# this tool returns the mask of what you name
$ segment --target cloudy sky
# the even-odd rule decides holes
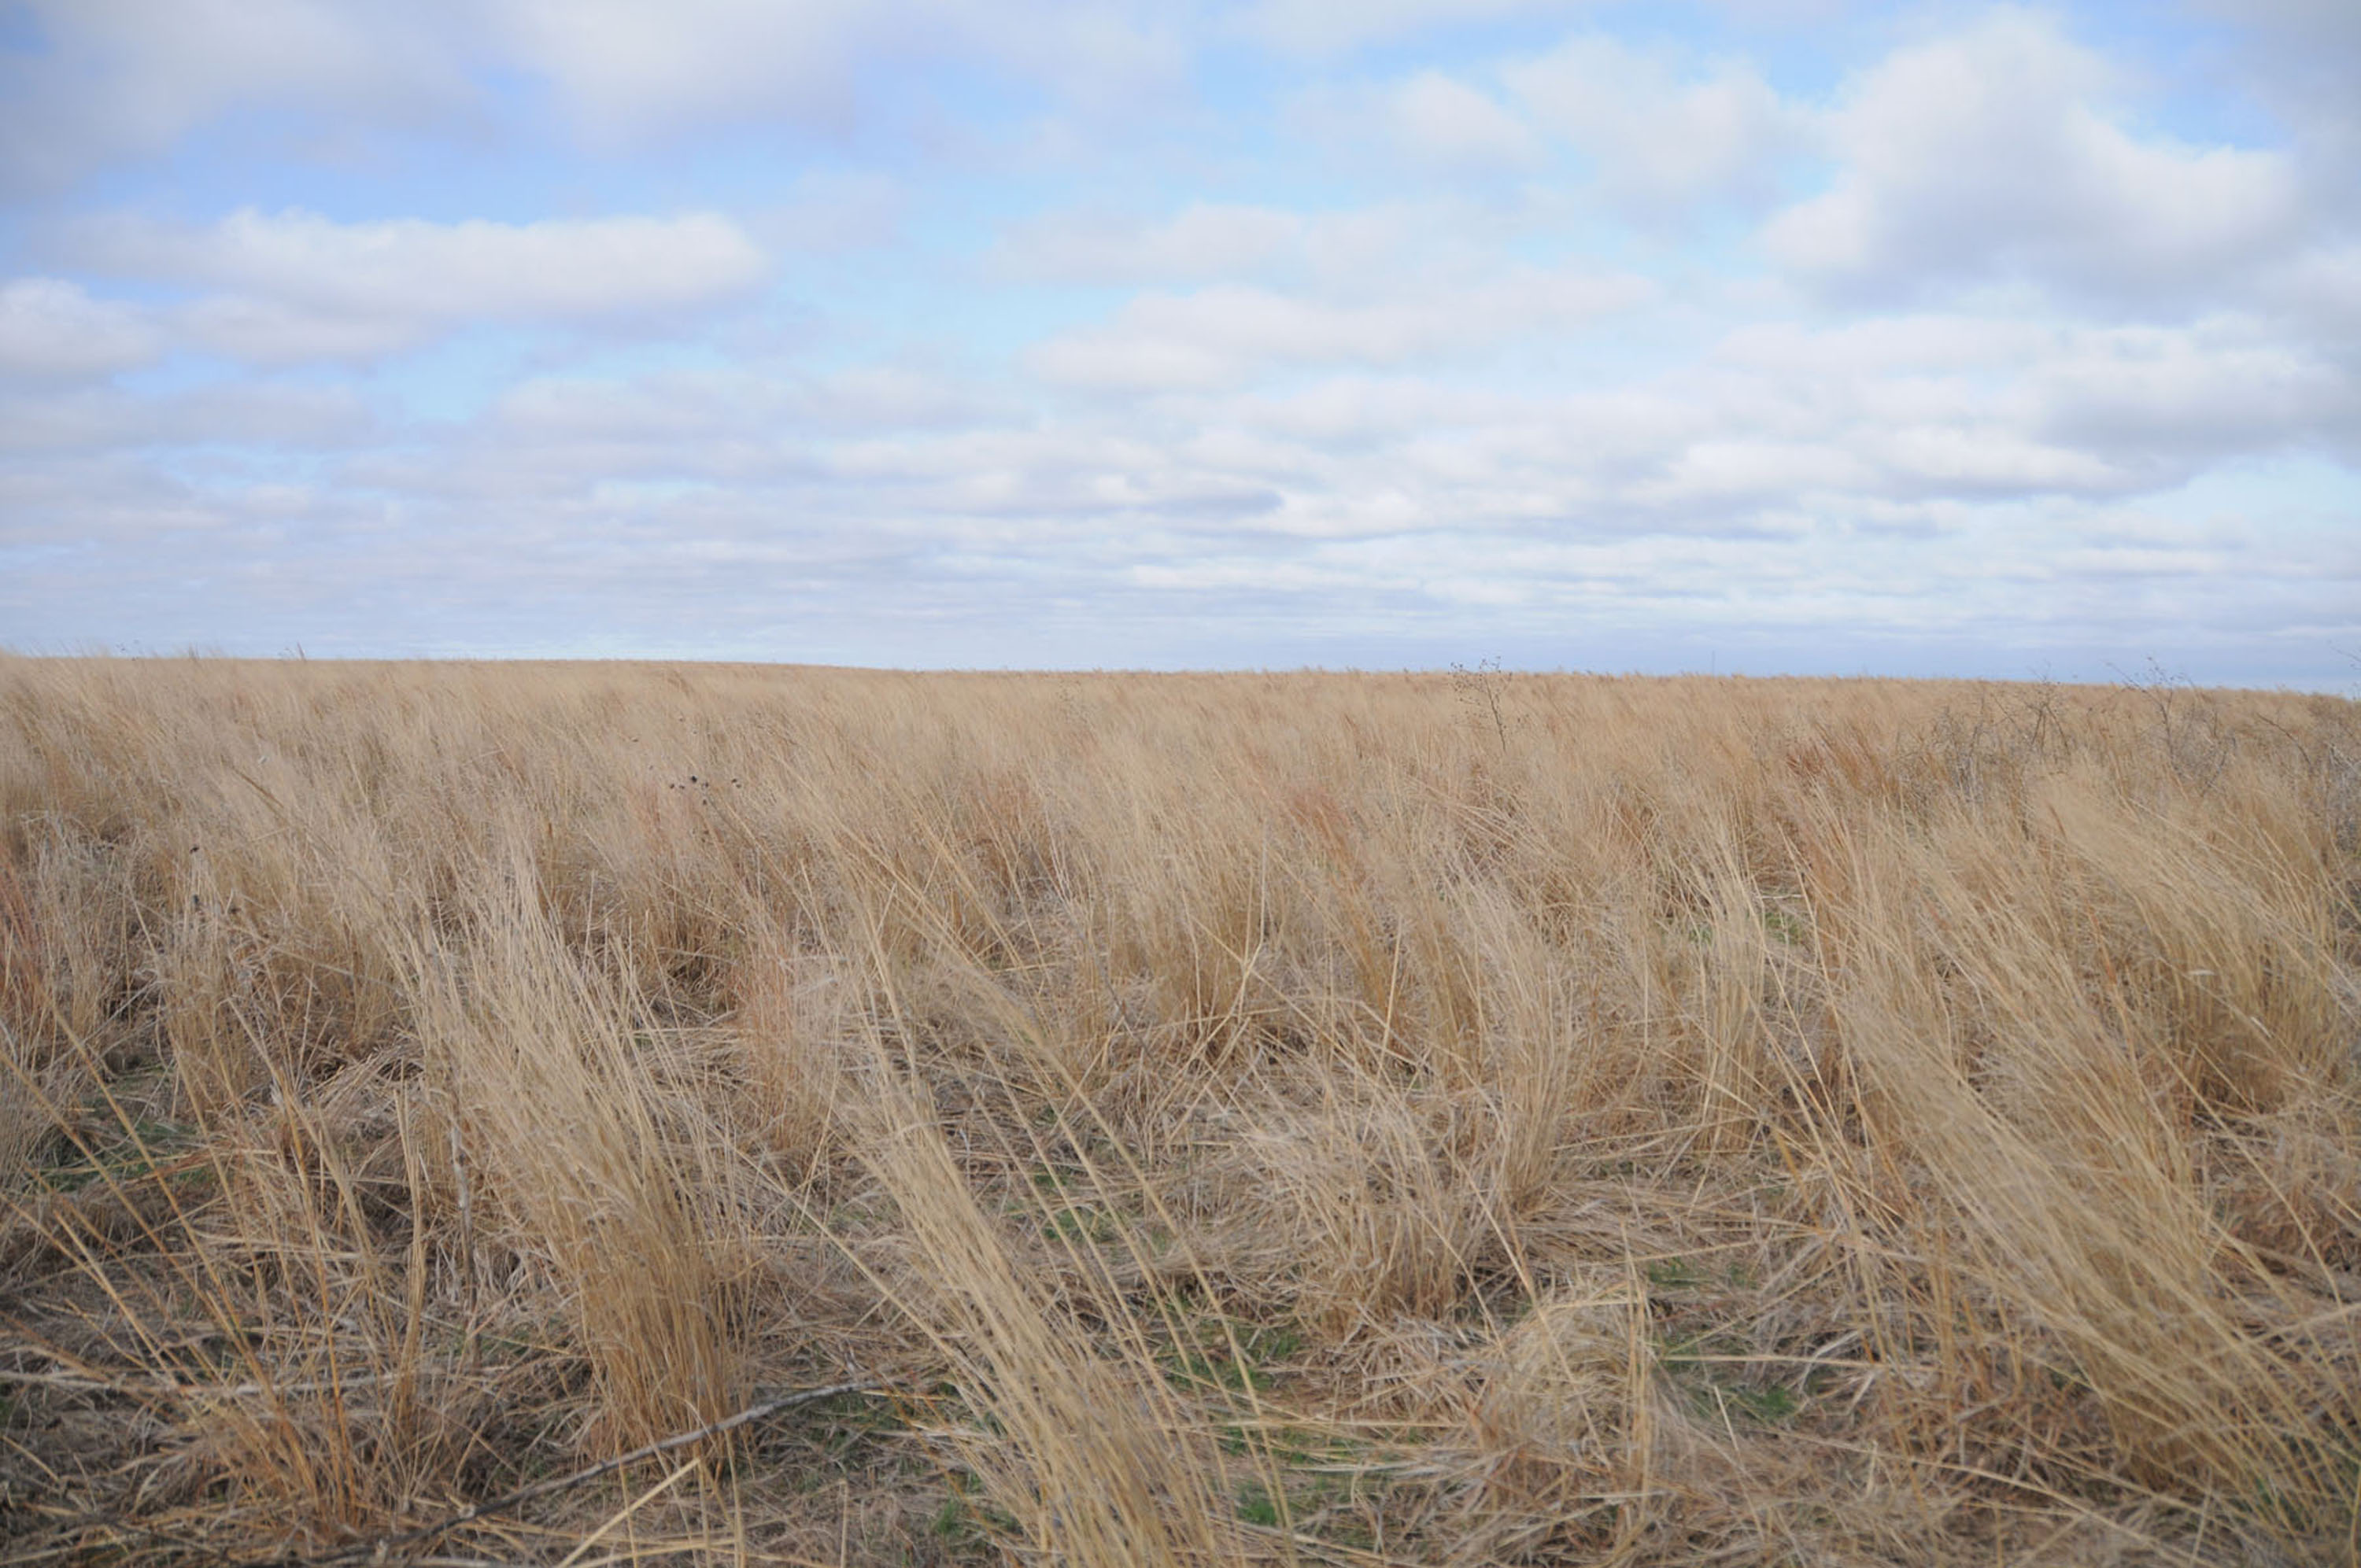
[[[2361,681],[2361,7],[2349,0],[2151,0],[2051,7],[1730,0],[1688,5],[1500,0],[0,0],[0,646],[259,653],[655,655],[950,666],[1514,666],[2113,676],[2158,666],[2200,681],[2350,689]]]

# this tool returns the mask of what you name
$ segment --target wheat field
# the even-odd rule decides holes
[[[1499,674],[987,675],[627,664],[327,664],[5,658],[0,676],[0,1563],[2295,1563],[2354,1560],[2361,1506],[2361,707],[2331,697],[2125,687]]]

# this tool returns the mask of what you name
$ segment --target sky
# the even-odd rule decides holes
[[[1509,667],[2129,679],[2361,691],[2361,10],[2352,0],[2165,0],[2042,6],[1787,0],[0,0],[0,646],[34,652],[719,658],[927,667]]]

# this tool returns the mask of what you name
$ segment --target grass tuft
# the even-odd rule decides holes
[[[1437,675],[981,676],[695,666],[275,664],[0,659],[0,1531],[9,1561],[364,1559],[599,1562],[662,1556],[817,1563],[2351,1562],[2361,1524],[2361,714],[2338,699],[2190,689],[1527,677],[1486,665]]]

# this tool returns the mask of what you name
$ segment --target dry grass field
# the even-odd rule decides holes
[[[2134,687],[1459,675],[963,676],[710,666],[284,664],[0,660],[0,1561],[930,1563],[2304,1563],[2354,1559],[2361,1468],[2361,708],[2340,699]],[[760,1416],[602,1470],[594,1466],[754,1409]]]

